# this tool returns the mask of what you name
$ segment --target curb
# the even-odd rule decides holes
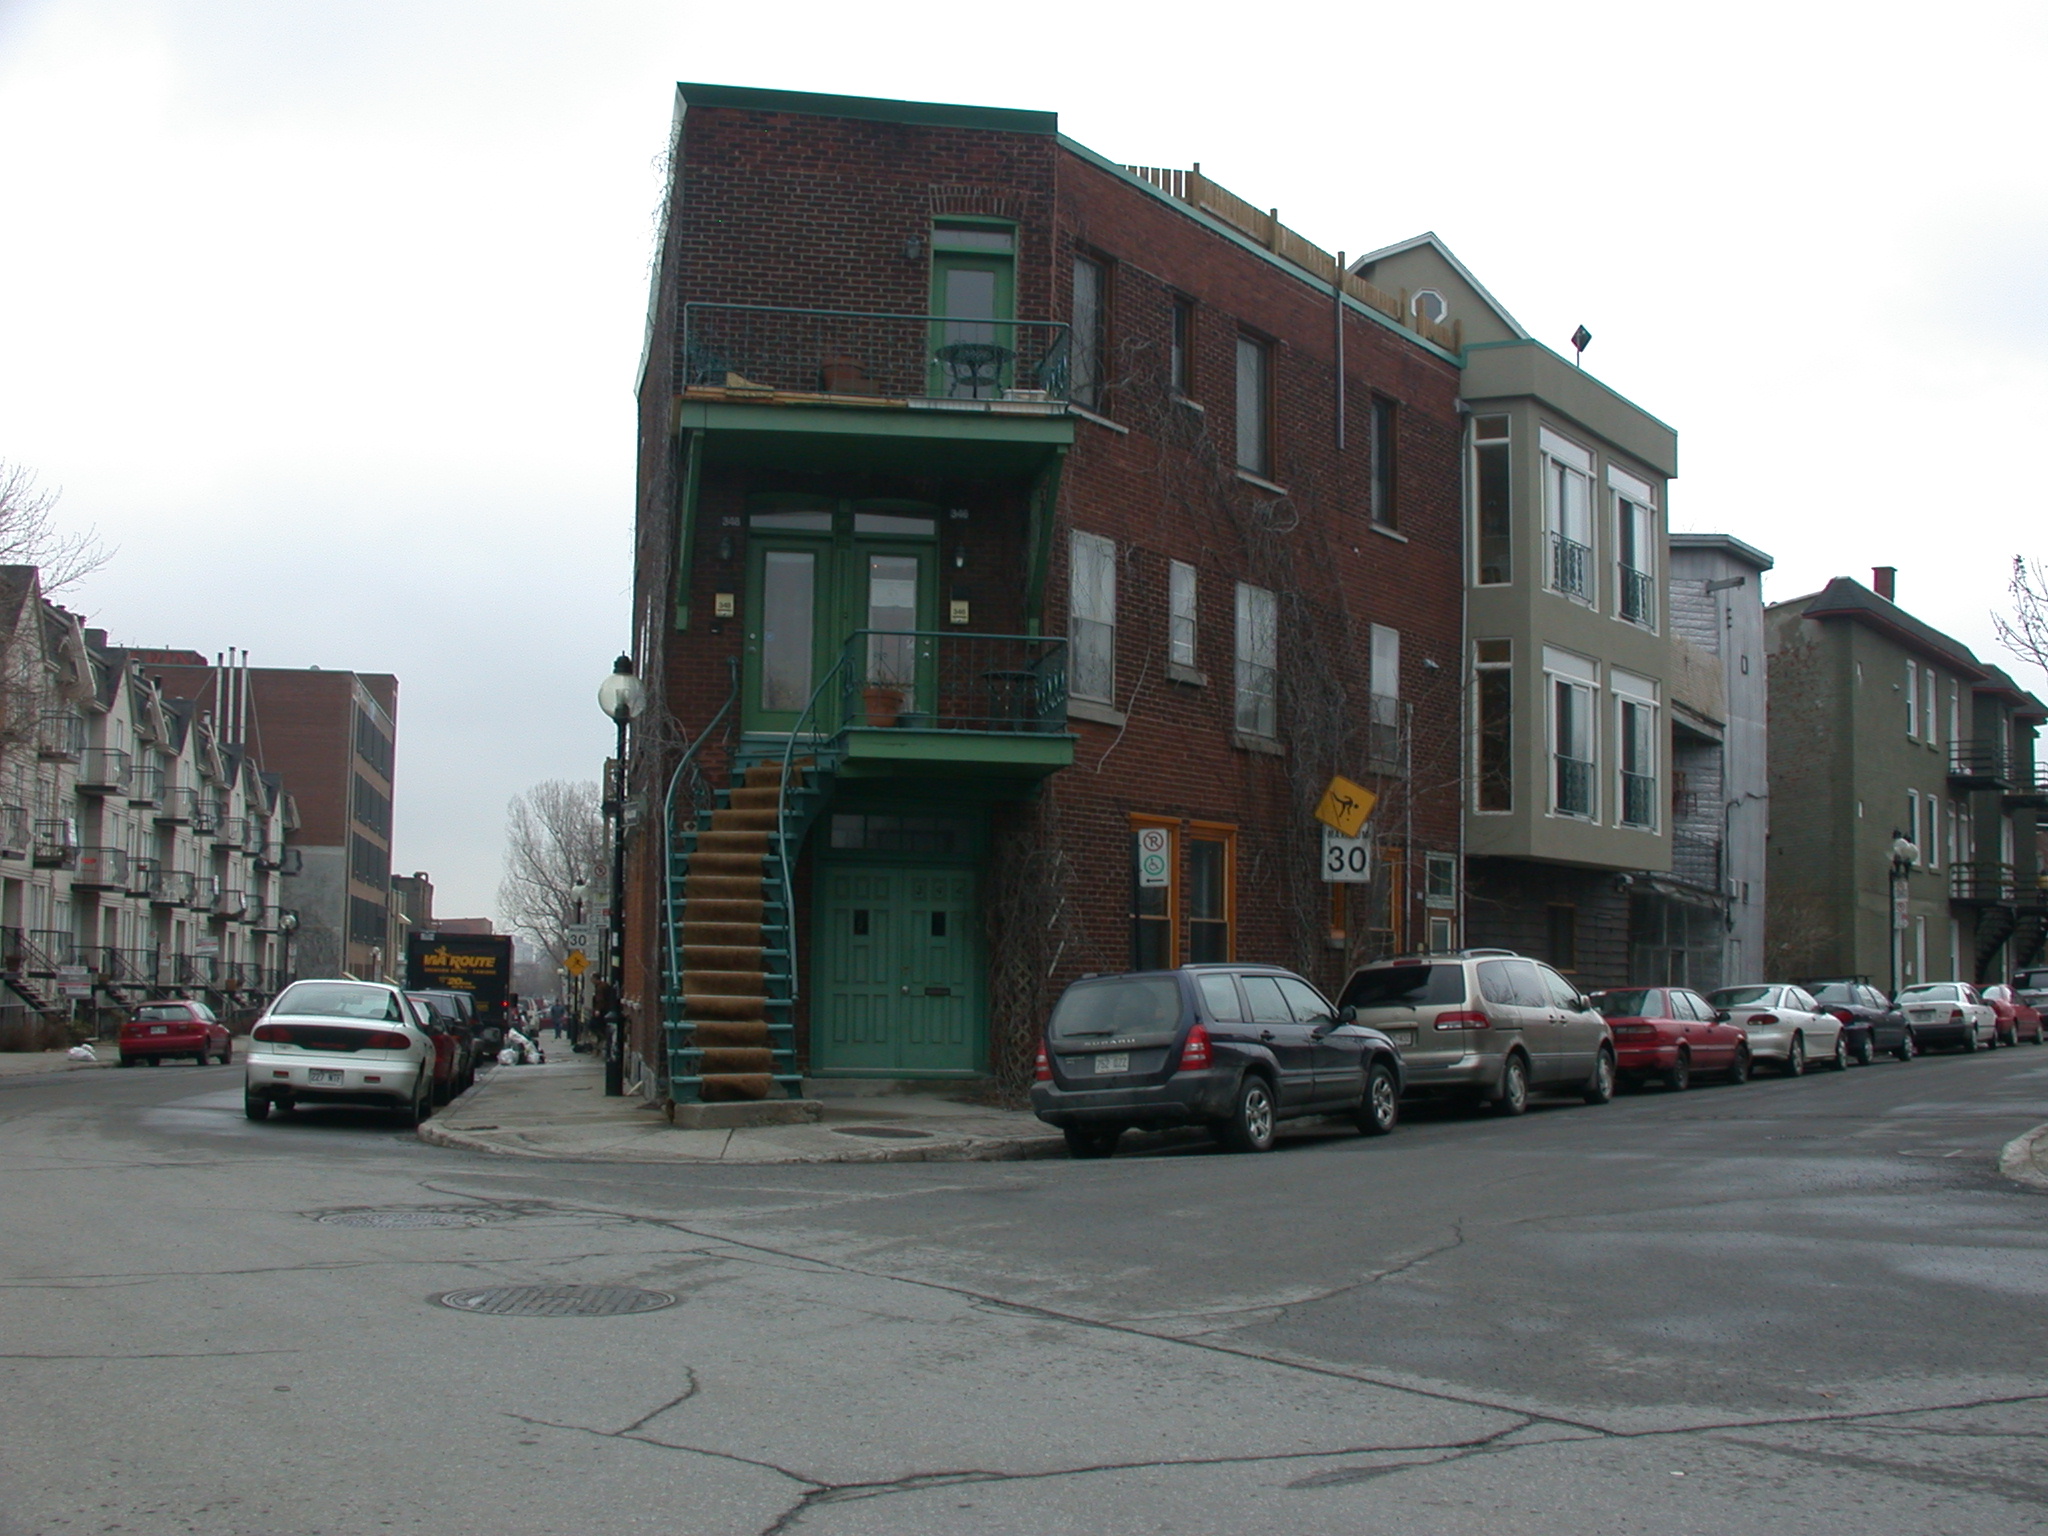
[[[869,1163],[974,1162],[1024,1160],[1065,1156],[1065,1141],[1060,1136],[950,1139],[941,1144],[887,1147],[848,1147],[844,1152],[810,1153],[757,1157],[727,1155],[716,1159],[643,1154],[626,1149],[610,1152],[572,1152],[525,1146],[450,1129],[430,1119],[416,1128],[415,1134],[424,1142],[453,1150],[548,1161],[654,1164],[685,1166],[767,1166],[809,1164]]]
[[[2048,1173],[2040,1165],[2039,1151],[2048,1139],[2048,1125],[2042,1125],[2016,1138],[2004,1145],[1999,1158],[1999,1171],[2006,1177],[2023,1186],[2037,1191],[2048,1192]]]

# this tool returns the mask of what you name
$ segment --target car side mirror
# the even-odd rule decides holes
[[[1340,1024],[1351,1024],[1356,1022],[1357,1011],[1354,1005],[1343,1005],[1336,1010],[1335,1019]]]
[[[1726,1023],[1731,1021],[1731,1014],[1728,1010],[1722,1009],[1717,1009],[1714,1013],[1714,1021],[1721,1023]]]

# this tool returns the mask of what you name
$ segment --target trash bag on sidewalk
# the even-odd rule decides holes
[[[70,1060],[83,1062],[95,1062],[99,1059],[90,1043],[81,1043],[70,1048],[66,1054]]]

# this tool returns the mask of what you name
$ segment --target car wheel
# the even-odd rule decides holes
[[[2017,1048],[2019,1043],[2016,1026],[2012,1031],[1998,1037],[1998,1043],[2011,1048]]]
[[[1492,1106],[1496,1113],[1505,1116],[1519,1116],[1526,1111],[1528,1104],[1528,1068],[1526,1060],[1519,1052],[1511,1052],[1505,1059],[1499,1093]]]
[[[245,1115],[249,1120],[259,1122],[266,1120],[269,1114],[271,1105],[269,1099],[245,1090]]]
[[[1975,1053],[1979,1048],[1979,1042],[1977,1036],[1977,1029],[1974,1023],[1966,1028],[1961,1046],[1961,1050],[1966,1053]]]
[[[1747,1046],[1743,1045],[1738,1047],[1727,1075],[1727,1080],[1733,1084],[1743,1084],[1749,1079],[1752,1068],[1752,1062]]]
[[[1855,1061],[1860,1065],[1868,1066],[1872,1063],[1875,1053],[1872,1037],[1869,1032],[1859,1033],[1853,1054]]]
[[[1689,1053],[1682,1049],[1678,1053],[1671,1068],[1664,1075],[1664,1081],[1667,1088],[1675,1093],[1688,1090],[1691,1082],[1691,1067]]]
[[[1272,1088],[1264,1078],[1248,1072],[1239,1086],[1231,1115],[1225,1126],[1224,1140],[1232,1150],[1240,1152],[1266,1152],[1274,1144],[1276,1115]]]
[[[1395,1127],[1399,1114],[1399,1095],[1393,1070],[1384,1062],[1375,1062],[1370,1066],[1361,1102],[1355,1116],[1356,1126],[1363,1135],[1373,1136],[1389,1134]]]
[[[1590,1105],[1598,1105],[1610,1102],[1614,1096],[1617,1077],[1613,1055],[1603,1046],[1596,1054],[1596,1063],[1593,1075],[1581,1093],[1584,1102]]]
[[[1841,1072],[1848,1070],[1850,1062],[1849,1047],[1842,1031],[1837,1031],[1831,1064],[1834,1070]]]
[[[1911,1031],[1907,1030],[1903,1034],[1901,1043],[1895,1053],[1897,1059],[1903,1063],[1912,1061],[1919,1053],[1917,1042]]]
[[[1806,1056],[1803,1036],[1795,1035],[1791,1043],[1782,1067],[1783,1075],[1790,1077],[1802,1076],[1805,1069]]]
[[[1062,1128],[1069,1156],[1076,1159],[1103,1159],[1111,1156],[1122,1133],[1123,1127],[1086,1127],[1068,1126]]]
[[[131,1068],[136,1065],[137,1058],[124,1054],[119,1057],[118,1065],[122,1068]]]

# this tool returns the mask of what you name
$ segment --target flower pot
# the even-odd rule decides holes
[[[899,723],[904,705],[904,696],[901,690],[891,686],[871,684],[863,688],[862,697],[868,725],[876,727],[894,727]]]

